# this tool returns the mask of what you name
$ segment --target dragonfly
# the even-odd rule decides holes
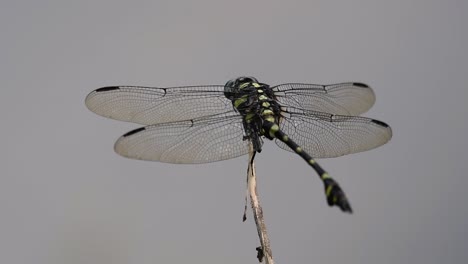
[[[259,82],[256,78],[244,76],[230,80],[224,85],[207,85],[172,87],[167,88],[135,86],[108,86],[97,89],[88,94],[84,102],[92,112],[108,118],[144,125],[123,135],[114,144],[114,151],[127,158],[178,164],[199,164],[231,159],[247,154],[253,149],[254,153],[261,153],[264,140],[273,140],[280,148],[297,154],[316,172],[323,183],[328,206],[336,206],[344,212],[352,213],[351,205],[340,185],[317,163],[316,158],[331,158],[373,149],[388,142],[392,136],[390,125],[378,120],[360,116],[372,107],[375,101],[375,94],[368,85],[358,82],[350,82],[324,85],[301,83],[287,83],[274,86]]]

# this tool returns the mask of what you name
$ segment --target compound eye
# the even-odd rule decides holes
[[[250,77],[244,77],[246,78],[248,82],[258,83],[257,79],[253,77],[249,76]]]
[[[234,87],[236,81],[234,80],[230,80],[224,85],[227,87]]]
[[[256,84],[257,80],[255,78],[251,77],[241,77],[237,79],[237,83],[239,84],[246,83],[251,83],[255,82]]]
[[[241,77],[237,79],[236,82],[238,84],[239,84],[243,83],[248,82],[247,78],[243,77]]]
[[[236,87],[242,84],[247,83],[258,83],[257,79],[253,77],[238,77],[237,79],[233,79],[227,82],[225,86],[230,87]]]

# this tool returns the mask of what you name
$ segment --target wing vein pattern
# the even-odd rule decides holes
[[[278,100],[281,105],[289,107],[311,111],[321,112],[339,115],[359,115],[369,110],[373,105],[375,101],[375,95],[372,89],[363,83],[349,82],[345,83],[326,85],[293,83],[284,84],[272,87]]]
[[[147,160],[154,160],[171,163],[205,163],[237,157],[249,153],[241,115],[234,110],[233,103],[224,95],[224,85],[205,85],[164,88],[137,86],[114,86],[99,88],[88,95],[85,102],[90,110],[100,115],[114,119],[145,125],[145,127],[133,130],[120,138],[115,145],[115,151],[126,157]],[[373,119],[355,116],[366,112],[375,103],[375,95],[370,87],[362,83],[350,82],[327,85],[292,83],[283,84],[271,87],[274,96],[281,108],[280,128],[314,158],[331,158],[372,149],[386,143],[392,137],[392,130],[384,123]],[[292,150],[279,140],[275,140],[276,144],[284,150]]]
[[[226,113],[197,119],[151,125],[131,131],[118,139],[114,147],[116,152],[125,157],[135,159],[188,164],[205,163],[229,159],[244,155],[248,153],[248,141],[244,140],[244,130],[242,122],[242,117],[234,113]]]
[[[303,111],[292,108],[284,108],[282,114],[284,116],[280,120],[280,129],[294,140],[299,145],[314,158],[326,158],[337,157],[348,154],[360,152],[372,149],[384,144],[389,141],[392,136],[391,128],[383,122],[369,118],[354,116],[335,115],[327,113],[311,111]],[[293,152],[289,147],[279,140],[275,140],[276,144],[283,149]]]
[[[191,86],[166,88],[131,86],[125,86],[105,87],[91,92],[86,98],[85,103],[90,110],[102,116],[118,120],[136,123],[144,125],[148,125],[186,120],[233,111],[232,103],[223,95],[224,86],[218,85],[208,85],[206,86]]]

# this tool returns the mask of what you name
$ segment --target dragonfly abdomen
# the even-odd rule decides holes
[[[329,174],[306,152],[295,142],[287,135],[283,132],[277,124],[272,122],[266,121],[263,125],[263,129],[266,135],[271,139],[275,138],[283,142],[297,154],[303,158],[317,173],[324,184],[325,190],[326,195],[329,206],[338,206],[342,211],[352,213],[352,209],[349,202],[341,188],[335,180],[329,176]]]

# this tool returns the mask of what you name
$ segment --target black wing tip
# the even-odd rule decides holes
[[[114,90],[118,90],[121,88],[118,86],[106,86],[108,87],[104,87],[96,89],[95,92],[105,92]]]
[[[122,137],[127,137],[131,135],[135,134],[144,130],[145,130],[145,127],[140,127],[142,128],[138,128],[128,132],[123,135]]]
[[[368,88],[370,87],[366,84],[359,82],[355,82],[354,81],[353,86],[355,86],[363,88]]]
[[[383,127],[387,128],[388,127],[390,126],[384,122],[378,120],[372,119],[371,122]]]

